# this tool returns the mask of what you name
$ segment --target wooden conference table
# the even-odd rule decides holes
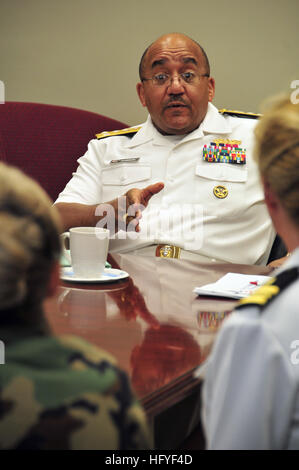
[[[200,422],[200,389],[202,380],[193,376],[196,368],[206,360],[221,322],[231,311],[237,301],[222,298],[198,297],[192,292],[194,288],[215,281],[228,272],[236,272],[250,274],[269,274],[269,268],[253,266],[225,264],[202,264],[191,261],[117,254],[107,257],[113,267],[128,271],[130,278],[107,284],[82,284],[62,282],[56,297],[46,304],[46,313],[50,326],[55,334],[72,334],[80,336],[113,354],[117,358],[119,366],[127,372],[131,380],[132,386],[146,411],[153,431],[153,446],[158,449],[176,449]]]

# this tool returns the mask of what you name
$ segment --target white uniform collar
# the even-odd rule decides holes
[[[232,132],[231,126],[226,118],[222,115],[221,115],[216,107],[210,103],[208,103],[208,109],[205,117],[199,127],[189,134],[186,135],[182,141],[183,142],[196,139],[201,138],[206,134],[228,134]],[[169,142],[164,137],[155,127],[152,122],[150,115],[149,115],[146,122],[140,126],[141,128],[131,140],[127,143],[126,148],[131,148],[143,144],[152,140],[154,145],[165,146],[169,146]]]
[[[199,128],[202,127],[203,132],[206,134],[228,134],[232,132],[232,129],[227,118],[220,114],[217,108],[213,104],[209,102],[208,105],[208,110],[204,120]]]

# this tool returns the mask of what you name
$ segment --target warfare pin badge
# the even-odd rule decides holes
[[[213,192],[216,197],[222,199],[227,197],[228,193],[228,189],[224,186],[219,185],[214,187]]]

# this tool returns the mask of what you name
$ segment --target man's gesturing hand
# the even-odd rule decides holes
[[[125,215],[126,221],[126,225],[129,225],[129,229],[133,229],[137,232],[140,232],[139,222],[142,216],[142,210],[147,207],[148,203],[152,196],[160,192],[164,187],[164,183],[160,182],[148,186],[142,189],[134,188],[130,190],[125,194],[126,198],[126,204],[127,212]]]

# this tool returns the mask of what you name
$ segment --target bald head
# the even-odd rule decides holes
[[[149,46],[144,55],[140,65],[141,80],[136,86],[138,95],[142,105],[146,107],[151,117],[152,122],[161,134],[188,134],[198,127],[206,115],[209,101],[213,100],[215,88],[215,80],[209,76],[209,68],[207,59],[201,47],[189,37],[178,33],[173,33],[162,36]],[[155,83],[155,78],[161,76],[170,79],[166,84]],[[191,83],[187,80],[192,77]]]
[[[159,45],[164,43],[166,45],[170,44],[173,39],[179,40],[186,41],[186,40],[191,42],[198,47],[201,52],[203,59],[206,74],[210,75],[210,66],[209,61],[207,55],[201,45],[197,42],[188,36],[180,33],[170,33],[161,36],[147,47],[142,56],[139,65],[139,76],[141,81],[144,76],[144,70],[146,62],[148,55],[152,49]]]

